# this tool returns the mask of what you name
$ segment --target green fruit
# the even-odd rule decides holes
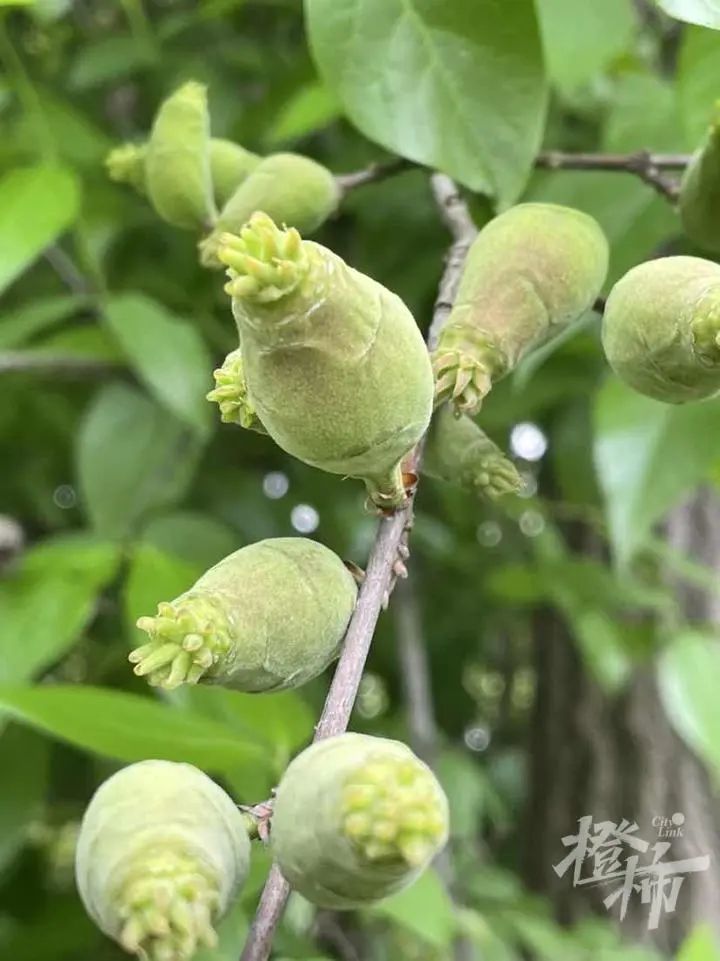
[[[684,229],[690,239],[699,246],[712,252],[720,252],[720,117],[710,126],[705,142],[694,155],[682,178],[679,197],[679,209]]]
[[[212,924],[226,912],[244,881],[249,867],[250,846],[245,819],[229,796],[205,774],[190,765],[157,760],[139,762],[117,772],[96,791],[84,815],[78,840],[75,871],[78,890],[88,913],[101,930],[144,961],[188,961],[202,944],[212,948],[218,942]]]
[[[212,138],[209,143],[210,170],[215,201],[218,206],[222,206],[229,198],[240,184],[259,163],[261,158],[229,140]],[[145,162],[148,145],[127,143],[111,150],[105,162],[109,178],[117,183],[127,183],[143,196],[147,194]]]
[[[324,545],[308,539],[291,537],[263,540],[234,552],[207,571],[189,590],[172,601],[159,604],[157,617],[140,617],[138,627],[147,632],[151,640],[128,655],[137,675],[146,676],[150,684],[172,689],[184,683],[194,684],[202,679],[247,692],[271,691],[300,686],[319,675],[337,656],[356,600],[357,588],[354,579],[341,560]]]
[[[433,359],[437,403],[450,399],[458,412],[474,415],[494,383],[512,370],[524,355],[549,339],[591,307],[604,283],[608,265],[608,243],[596,220],[575,209],[551,204],[531,203],[511,208],[484,227],[470,248],[463,271],[455,304],[441,334]]]
[[[350,268],[329,249],[302,239],[295,229],[279,230],[268,216],[258,212],[238,236],[226,235],[219,256],[230,268],[227,289],[233,300],[233,311],[239,330],[246,391],[251,407],[275,442],[284,450],[308,464],[333,473],[363,478],[376,505],[391,509],[405,502],[401,462],[427,429],[432,409],[432,372],[423,340],[411,314],[399,298],[370,278]]]
[[[602,340],[608,362],[618,376],[637,391],[667,403],[681,403],[710,397],[720,390],[720,265],[697,257],[675,256],[653,260],[634,267],[614,286],[607,300],[603,321]]]
[[[428,476],[460,486],[479,495],[492,499],[520,490],[522,483],[516,467],[474,421],[465,415],[455,416],[450,406],[445,404],[438,410],[433,419],[423,455],[422,472]]]
[[[334,213],[338,205],[340,194],[335,177],[325,167],[310,159],[296,154],[282,153],[269,156],[262,160],[238,188],[222,209],[214,230],[200,245],[201,261],[207,267],[221,267],[222,263],[218,256],[222,233],[229,232],[238,233],[256,211],[262,211],[279,224],[295,228],[302,234],[312,233]]]
[[[206,228],[214,222],[216,216],[210,167],[209,147],[210,129],[206,90],[204,86],[195,82],[187,82],[163,102],[155,118],[145,154],[145,172],[147,193],[152,204],[159,216],[174,226],[191,229]]]
[[[313,744],[292,761],[282,778],[274,802],[271,829],[272,848],[277,864],[289,883],[311,902],[323,907],[342,909],[374,903],[409,885],[424,870],[446,842],[448,831],[448,801],[431,770],[401,742],[358,734],[348,733]]]

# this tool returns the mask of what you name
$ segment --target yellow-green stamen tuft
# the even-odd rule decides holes
[[[293,228],[285,230],[278,228],[270,217],[262,212],[256,212],[242,229],[239,235],[228,233],[220,235],[217,257],[228,269],[229,282],[224,288],[231,297],[264,303],[273,302],[288,294],[300,284],[308,272],[309,266],[308,256],[299,233]]]
[[[443,331],[437,348],[431,357],[435,379],[435,406],[449,400],[457,414],[473,415],[478,412],[485,396],[489,393],[493,381],[504,366],[498,351],[488,344],[486,337],[480,332],[449,326]]]
[[[345,784],[342,795],[343,831],[360,853],[370,862],[404,862],[411,867],[421,866],[437,848],[445,833],[445,816],[435,780],[429,770],[420,766],[415,759],[404,761],[393,758],[378,758],[359,768]]]
[[[150,685],[173,689],[184,683],[195,684],[203,677],[214,670],[230,649],[230,628],[224,613],[208,599],[190,594],[172,603],[160,603],[156,617],[145,616],[138,619],[137,626],[149,635],[150,641],[132,651],[128,656],[137,676],[146,676]]]
[[[158,848],[146,852],[125,880],[118,893],[118,910],[123,922],[119,940],[127,951],[135,954],[144,961],[189,961],[201,945],[213,948],[218,944],[212,921],[220,902],[217,886],[209,872],[199,865],[197,859],[172,850]]]
[[[110,151],[105,160],[105,166],[110,180],[119,183],[127,183],[141,193],[145,193],[145,164],[146,146],[141,144],[126,143]]]
[[[206,395],[207,400],[218,404],[222,423],[238,424],[245,428],[252,429],[257,427],[259,422],[255,411],[248,397],[244,378],[242,352],[238,349],[228,355],[220,368],[216,369],[213,374],[217,386]]]
[[[490,453],[481,462],[467,477],[461,477],[461,481],[464,485],[476,487],[477,492],[494,500],[508,493],[517,493],[522,487],[522,480],[516,466],[507,458]]]

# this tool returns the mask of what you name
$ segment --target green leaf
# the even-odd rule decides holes
[[[212,361],[202,338],[192,325],[175,317],[160,304],[140,294],[124,294],[112,298],[106,303],[105,316],[109,326],[139,378],[160,403],[172,413],[202,434],[208,431],[211,420],[211,408],[204,396],[212,386]]]
[[[439,948],[447,948],[455,935],[456,921],[452,904],[447,893],[436,872],[431,869],[424,872],[410,887],[369,909],[368,914],[387,918],[403,926],[430,944]]]
[[[140,520],[151,510],[169,506],[181,498],[192,476],[199,452],[199,443],[185,427],[137,390],[122,384],[109,384],[100,389],[89,408],[79,434],[76,455],[80,486],[91,522],[98,532],[107,537],[123,538],[133,531]]]
[[[325,84],[337,93],[351,122],[366,136],[405,158],[446,172],[471,189],[496,195],[503,205],[512,202],[522,191],[541,141],[547,97],[538,24],[532,0],[513,0],[512,5],[500,0],[304,0],[311,48]]]
[[[709,27],[720,30],[720,0],[656,0],[659,7],[671,16],[679,20],[705,27]]]
[[[58,295],[32,301],[8,313],[4,313],[0,321],[0,349],[14,348],[22,344],[34,335],[58,324],[68,317],[89,305],[89,298],[84,295]]]
[[[720,786],[720,700],[717,693],[717,680],[720,675],[720,646],[717,637],[690,632],[676,636],[663,653],[658,664],[658,680],[662,702],[669,719],[679,734],[710,768],[716,781]]]
[[[701,924],[694,928],[682,943],[674,961],[717,961],[720,957],[720,944],[716,938],[709,924]]]
[[[243,546],[236,532],[211,516],[189,511],[179,511],[154,518],[143,530],[142,539],[145,543],[152,544],[164,552],[174,555],[200,567],[205,570]]]
[[[720,459],[720,401],[709,401],[681,406],[667,405],[634,392],[613,378],[609,378],[596,398],[594,457],[607,512],[610,538],[617,558],[621,563],[627,562],[644,543],[653,526],[681,496],[703,481]]]
[[[193,961],[236,961],[241,953],[249,931],[249,922],[243,905],[238,900],[217,927],[218,943],[215,948],[202,948],[193,955]]]
[[[137,629],[135,625],[138,618],[143,615],[155,615],[158,604],[163,601],[169,601],[190,588],[204,570],[201,566],[167,553],[151,544],[140,543],[133,550],[128,572],[124,585],[123,602],[127,631],[132,647],[143,643],[147,636]]]
[[[87,537],[67,536],[47,541],[27,552],[19,569],[4,579],[0,586],[0,684],[24,682],[52,664],[73,645],[93,614],[98,593],[114,577],[120,558],[116,545],[94,541]]]
[[[14,719],[87,751],[129,762],[152,758],[188,762],[206,770],[231,771],[249,762],[262,769],[267,767],[266,751],[250,740],[239,737],[236,731],[203,717],[142,696],[89,686],[43,686],[37,687],[0,687],[0,712]]]
[[[70,171],[59,167],[36,166],[11,170],[0,181],[0,292],[33,263],[43,250],[71,225],[77,215],[79,207],[79,187],[76,179]]]
[[[538,13],[549,76],[558,88],[564,91],[570,91],[594,79],[611,61],[629,49],[633,38],[636,22],[631,0],[603,0],[602,4],[572,0],[538,0]]]
[[[24,842],[24,832],[28,825],[41,814],[46,791],[48,774],[48,743],[34,733],[12,724],[0,734],[0,769],[13,774],[6,778],[0,798],[0,873],[14,856]]]
[[[258,742],[263,742],[271,749],[276,767],[279,773],[295,751],[309,741],[313,735],[314,718],[310,709],[298,693],[291,691],[265,694],[261,697],[213,686],[184,686],[172,695],[173,699],[187,707],[194,712],[218,721],[248,737]]]
[[[77,362],[94,361],[113,366],[122,366],[123,360],[122,354],[109,332],[95,325],[87,325],[74,327],[51,333],[42,339],[27,346],[21,350],[12,352],[12,356],[31,358],[38,360]]]
[[[327,126],[341,114],[341,106],[335,93],[323,84],[316,81],[299,88],[280,110],[266,135],[266,142],[271,146],[305,137]]]
[[[689,27],[683,30],[680,49],[677,76],[677,91],[682,129],[692,148],[698,146],[714,116],[714,105],[720,94],[717,69],[718,59],[720,55],[720,33],[698,27]]]
[[[476,837],[479,829],[480,820],[488,787],[487,776],[481,766],[465,752],[454,749],[449,749],[442,752],[439,758],[436,772],[449,800],[451,834],[452,838],[467,839]]]

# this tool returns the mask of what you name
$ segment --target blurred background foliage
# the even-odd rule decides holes
[[[327,687],[327,677],[299,691],[257,698],[207,687],[155,696],[127,669],[126,652],[137,643],[136,617],[183,590],[214,561],[256,538],[310,534],[362,566],[375,529],[359,486],[295,462],[262,436],[219,424],[205,397],[212,370],[237,341],[220,277],[198,266],[194,238],[160,223],[142,197],[107,180],[102,160],[113,144],[145,136],[159,102],[180,82],[195,77],[209,86],[213,132],[261,153],[293,148],[342,173],[387,157],[378,143],[404,153],[386,117],[357,104],[358,93],[321,80],[311,57],[300,0],[38,0],[23,5],[0,3],[0,393],[0,558],[0,955],[16,961],[109,961],[121,956],[87,921],[72,886],[71,857],[77,821],[94,787],[120,763],[153,756],[190,761],[224,782],[239,803],[264,799],[292,754],[309,739]],[[514,456],[524,476],[523,494],[492,507],[428,479],[420,484],[410,577],[382,618],[352,724],[356,729],[414,741],[398,652],[409,632],[427,648],[440,743],[435,761],[452,803],[456,907],[434,872],[383,905],[339,920],[294,897],[276,942],[278,959],[446,959],[460,930],[477,958],[707,961],[716,958],[719,916],[678,908],[678,923],[665,934],[615,927],[607,910],[567,912],[571,880],[554,889],[527,866],[529,850],[539,845],[549,874],[579,816],[604,814],[589,777],[598,762],[576,730],[547,720],[548,691],[564,695],[570,712],[592,693],[604,710],[588,722],[594,734],[609,730],[639,675],[652,679],[664,717],[701,760],[707,779],[698,796],[712,816],[694,837],[695,853],[717,852],[720,725],[717,571],[720,529],[688,512],[699,496],[714,498],[720,470],[720,401],[674,409],[633,394],[607,375],[594,314],[527,360],[492,393],[480,422]],[[483,87],[463,87],[464,107],[475,112],[477,167],[440,136],[434,161],[464,182],[479,226],[492,215],[496,202],[478,170],[496,171],[500,204],[522,198],[570,204],[594,214],[611,239],[611,284],[630,266],[659,253],[691,252],[673,209],[636,176],[604,172],[530,171],[536,134],[546,148],[591,151],[690,151],[701,138],[720,88],[720,32],[672,20],[647,0],[527,0],[503,3],[446,2],[489,49],[512,33],[517,66],[482,60]],[[351,193],[317,239],[401,295],[426,328],[449,240],[432,202],[427,171],[416,168]],[[268,864],[260,849],[240,904],[222,926],[221,946],[198,961],[237,959]],[[507,108],[524,146],[495,154],[493,101],[513,86],[513,68],[538,95],[519,91]],[[553,820],[536,800],[570,770],[588,787]],[[608,816],[639,820],[673,812],[639,804],[625,770]],[[381,30],[357,40],[369,71],[410,69],[385,53]],[[573,682],[546,659],[558,632],[577,673]],[[641,758],[655,756],[658,722],[648,713]],[[327,37],[316,27],[322,72],[333,71]],[[675,537],[663,520],[671,509],[682,533]],[[659,776],[672,785],[674,761]],[[543,134],[545,84],[551,92]],[[389,1],[382,17],[401,16]]]

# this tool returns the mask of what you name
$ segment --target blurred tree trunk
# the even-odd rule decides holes
[[[706,922],[720,937],[720,802],[701,763],[675,734],[664,715],[650,664],[637,672],[626,689],[615,699],[605,694],[585,670],[565,623],[554,611],[539,612],[533,632],[537,688],[531,734],[525,877],[531,887],[550,897],[560,920],[569,924],[592,909],[603,915],[618,918],[618,905],[607,911],[601,900],[620,884],[573,887],[572,868],[560,878],[553,869],[572,849],[562,845],[562,837],[578,834],[578,819],[591,814],[594,824],[603,820],[637,822],[637,836],[653,844],[659,839],[653,818],[684,814],[683,837],[674,839],[664,861],[710,855],[710,870],[685,876],[674,913],[663,912],[657,931],[648,931],[648,906],[634,893],[620,928],[624,935],[666,951],[674,950],[696,923]],[[713,569],[720,569],[720,497],[705,489],[670,514],[665,527],[669,545]],[[678,582],[670,573],[667,581],[681,603],[688,621],[720,624],[720,599]],[[598,543],[589,531],[573,532],[574,549],[597,555]]]

